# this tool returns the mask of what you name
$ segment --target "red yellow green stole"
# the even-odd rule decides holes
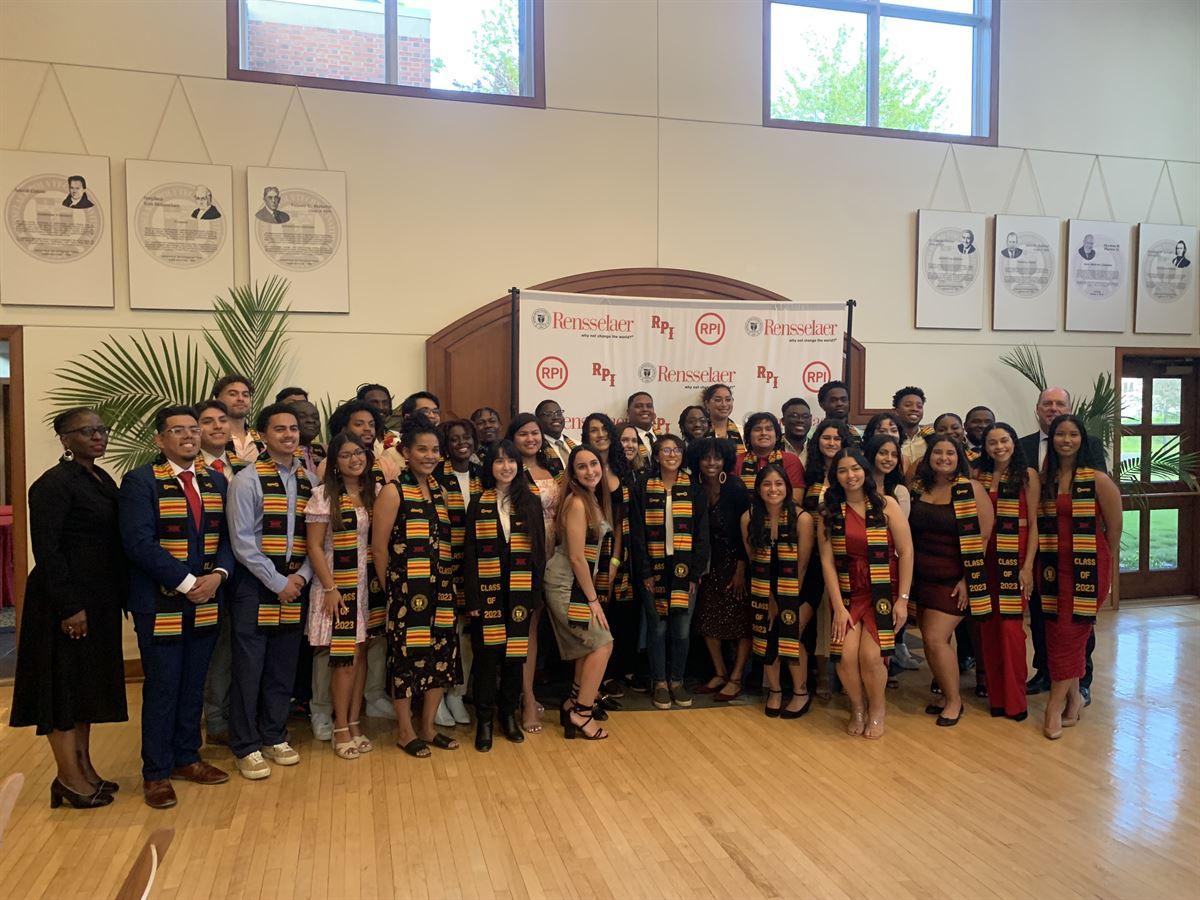
[[[951,498],[956,520],[960,553],[968,595],[971,615],[975,618],[987,618],[991,613],[991,597],[987,581],[984,554],[985,550],[972,481],[960,476],[951,487]]]
[[[780,516],[774,548],[778,563],[778,575],[772,580],[772,548],[769,522],[764,523],[764,530],[757,545],[752,546],[751,571],[752,646],[755,656],[764,657],[767,652],[769,629],[769,598],[774,594],[779,610],[778,656],[787,659],[798,659],[800,645],[799,606],[800,582],[798,568],[798,548],[797,529],[785,505]]]
[[[465,551],[467,515],[468,506],[482,494],[481,468],[473,463],[468,467],[470,498],[464,497],[459,480],[450,461],[446,459],[436,475],[442,488],[448,513],[450,518],[450,537],[455,573],[453,580],[453,586],[456,608],[460,610],[465,606],[465,597],[462,567]]]
[[[369,545],[360,548],[358,537],[358,510],[348,493],[340,495],[337,516],[331,516],[330,524],[333,553],[333,580],[348,611],[343,613],[338,609],[334,611],[329,660],[330,667],[348,666],[353,663],[357,641],[358,604],[362,599],[358,592],[359,554],[365,550],[368,588],[367,629],[369,635],[380,634],[385,621],[386,596],[372,566],[372,552]]]
[[[687,612],[689,606],[690,582],[699,580],[699,574],[691,571],[694,520],[693,505],[695,492],[687,469],[680,469],[671,490],[672,553],[668,555],[666,545],[666,488],[661,475],[654,473],[647,479],[644,489],[644,519],[648,554],[651,561],[651,573],[656,579],[654,602],[657,614],[662,618],[673,612]],[[673,564],[668,572],[668,559]]]
[[[573,581],[567,609],[569,626],[586,629],[590,626],[591,612],[587,597],[577,580]],[[586,534],[584,556],[592,575],[594,588],[599,569],[604,557],[603,550],[606,538],[611,538],[611,529],[604,529],[604,534],[599,534],[589,527]]]
[[[249,465],[238,456],[234,440],[230,437],[225,446],[226,455],[235,472]],[[247,434],[260,454],[265,453],[265,444],[261,438],[261,436],[255,429],[249,428]]]
[[[1072,607],[1072,620],[1079,623],[1095,623],[1100,599],[1098,595],[1097,512],[1095,473],[1093,468],[1081,467],[1075,470],[1071,491],[1072,517],[1071,552],[1073,562]],[[1043,501],[1039,505],[1039,562],[1042,568],[1041,601],[1044,614],[1058,617],[1060,589],[1058,521],[1056,495]]]
[[[427,477],[430,500],[425,499],[412,471],[406,468],[398,480],[401,497],[401,507],[396,526],[402,535],[392,543],[402,545],[398,554],[404,567],[402,591],[407,611],[405,621],[405,647],[410,652],[428,651],[433,645],[433,628],[453,630],[455,623],[455,610],[452,580],[454,569],[450,533],[450,518],[439,483],[433,475]]]
[[[822,499],[827,486],[825,479],[823,478],[807,485],[802,501],[802,506],[803,510],[815,515]]]
[[[294,508],[289,513],[289,500],[277,465],[265,451],[254,464],[263,494],[263,507],[261,549],[279,574],[288,576],[297,572],[306,558],[307,551],[304,513],[312,490],[306,470],[298,461],[294,462],[297,493]],[[275,593],[264,588],[260,592],[257,620],[259,628],[291,628],[301,626],[301,598],[288,602],[281,602]],[[288,552],[289,524],[292,534],[290,558]]]
[[[742,460],[741,479],[747,490],[753,493],[756,476],[760,466],[760,460],[753,451],[747,450]],[[782,450],[774,449],[769,454],[763,466],[775,463],[782,465],[783,455]]]
[[[736,425],[731,420],[727,423],[726,436],[722,439],[731,441],[735,446],[736,453],[748,452],[748,448],[746,447],[742,436]],[[717,437],[714,430],[710,428],[707,437]]]
[[[990,613],[1009,619],[1021,619],[1023,615],[1023,601],[1019,580],[1019,575],[1024,549],[1020,537],[1022,518],[1022,497],[1024,490],[1017,478],[1006,478],[997,485],[995,505],[996,516],[995,531],[995,540],[998,583],[996,599],[991,604]],[[979,479],[984,489],[990,493],[994,476],[993,472],[982,472]]]
[[[894,587],[891,572],[892,545],[885,517],[880,513],[881,521],[865,523],[867,558],[873,610],[881,655],[888,656],[894,652],[895,645],[892,616]],[[848,550],[846,531],[846,508],[839,503],[833,511],[830,539],[835,561],[842,604],[850,609],[853,590],[851,575],[854,559]],[[843,643],[830,640],[830,657],[841,657]]]
[[[621,500],[619,513],[620,517],[620,529],[622,544],[620,564],[612,585],[611,600],[623,602],[632,600],[634,596],[633,586],[630,571],[630,561],[632,553],[630,520],[631,508],[631,493],[629,483],[622,482],[620,489]]]
[[[176,560],[186,563],[188,559],[188,520],[190,513],[186,498],[169,462],[160,457],[161,461],[152,466],[156,484],[159,546]],[[190,607],[194,610],[194,627],[212,627],[218,623],[218,605],[215,599],[194,606],[184,595],[167,586],[160,585],[153,632],[154,640],[168,642],[182,637],[184,611]],[[213,573],[224,517],[224,501],[199,457],[195,465],[195,483],[202,505],[203,558],[201,574]]]
[[[504,646],[506,658],[525,659],[528,653],[530,615],[533,605],[533,544],[530,527],[542,527],[542,522],[530,523],[515,509],[510,509],[508,542],[503,541],[498,510],[498,492],[492,488],[482,491],[475,516],[475,551],[480,594],[482,601],[482,633],[484,645],[490,647]],[[501,554],[507,554],[507,566],[502,565]]]
[[[971,466],[973,466],[981,459],[982,455],[981,451],[968,444],[965,447],[965,456]]]
[[[370,472],[371,481],[380,488],[384,487],[388,482],[377,456],[373,460]]]

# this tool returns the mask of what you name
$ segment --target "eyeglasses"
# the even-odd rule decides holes
[[[99,426],[85,426],[63,432],[62,434],[71,434],[78,433],[87,438],[91,438],[98,434],[102,436],[108,436],[112,430],[108,425],[101,425]]]
[[[181,437],[185,435],[197,436],[201,434],[201,428],[198,426],[174,426],[165,430],[164,433],[173,437]]]
[[[348,452],[340,452],[337,457],[340,461],[347,461],[358,458],[362,458],[366,456],[366,453],[364,449],[359,448]]]
[[[683,452],[681,448],[677,447],[663,447],[658,450],[658,454],[665,456],[680,456]]]

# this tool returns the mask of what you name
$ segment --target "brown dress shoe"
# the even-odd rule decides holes
[[[155,809],[165,809],[173,807],[177,804],[177,798],[173,788],[167,779],[144,781],[144,795],[146,804]]]
[[[225,783],[230,777],[228,773],[202,760],[186,766],[174,769],[169,776],[173,779],[184,780],[199,784],[211,785]]]

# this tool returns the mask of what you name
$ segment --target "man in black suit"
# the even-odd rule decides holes
[[[1082,246],[1077,249],[1078,256],[1086,260],[1093,260],[1096,254],[1094,248],[1094,237],[1090,233],[1084,236]]]
[[[60,204],[64,207],[75,209],[91,209],[94,205],[87,193],[85,178],[81,175],[71,175],[68,180],[68,194]]]
[[[973,232],[969,229],[963,229],[961,236],[961,242],[956,245],[958,252],[965,255],[976,253],[976,248],[974,244],[974,237]]]
[[[171,778],[210,786],[227,781],[229,774],[200,759],[200,724],[206,676],[224,610],[220,609],[224,583],[235,566],[223,508],[227,487],[225,477],[198,461],[202,439],[194,408],[170,405],[157,411],[155,442],[162,454],[157,463],[148,463],[128,473],[121,484],[119,523],[124,550],[132,565],[127,607],[133,618],[144,672],[142,724],[142,754],[145,803],[157,810],[177,805]]]
[[[287,223],[290,219],[290,215],[279,209],[281,201],[281,192],[277,186],[266,186],[263,192],[263,207],[255,213],[257,219],[268,223],[281,224]]]
[[[1013,259],[1019,258],[1023,255],[1023,251],[1018,245],[1019,240],[1016,233],[1009,233],[1006,237],[1006,247],[1001,251],[1001,255],[1006,258]]]
[[[221,218],[221,214],[212,202],[212,191],[205,186],[197,185],[194,192],[194,200],[198,206],[191,212],[191,217],[202,220],[213,220]]]
[[[1175,255],[1173,258],[1172,265],[1177,268],[1185,268],[1190,266],[1190,261],[1186,255],[1187,249],[1184,241],[1178,241],[1175,248]]]
[[[1039,424],[1039,430],[1020,439],[1020,445],[1028,464],[1041,472],[1048,446],[1048,430],[1054,419],[1071,411],[1071,399],[1068,391],[1060,387],[1048,387],[1040,393],[1034,411]],[[1049,690],[1050,683],[1046,653],[1045,630],[1040,594],[1035,588],[1029,603],[1030,629],[1034,652],[1033,666],[1036,672],[1027,684],[1027,694],[1036,694]],[[1103,445],[1096,436],[1089,435],[1085,454],[1081,454],[1081,462],[1107,474]],[[1094,630],[1086,647],[1086,674],[1080,681],[1080,689],[1086,704],[1090,704],[1090,689],[1093,673],[1092,655],[1095,645]]]

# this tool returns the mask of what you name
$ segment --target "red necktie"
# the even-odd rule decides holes
[[[213,468],[219,473],[223,475],[224,473],[225,465],[221,459],[214,459],[212,465]]]
[[[181,471],[178,477],[182,480],[184,492],[193,521],[197,530],[201,530],[201,501],[194,485],[194,471]]]

